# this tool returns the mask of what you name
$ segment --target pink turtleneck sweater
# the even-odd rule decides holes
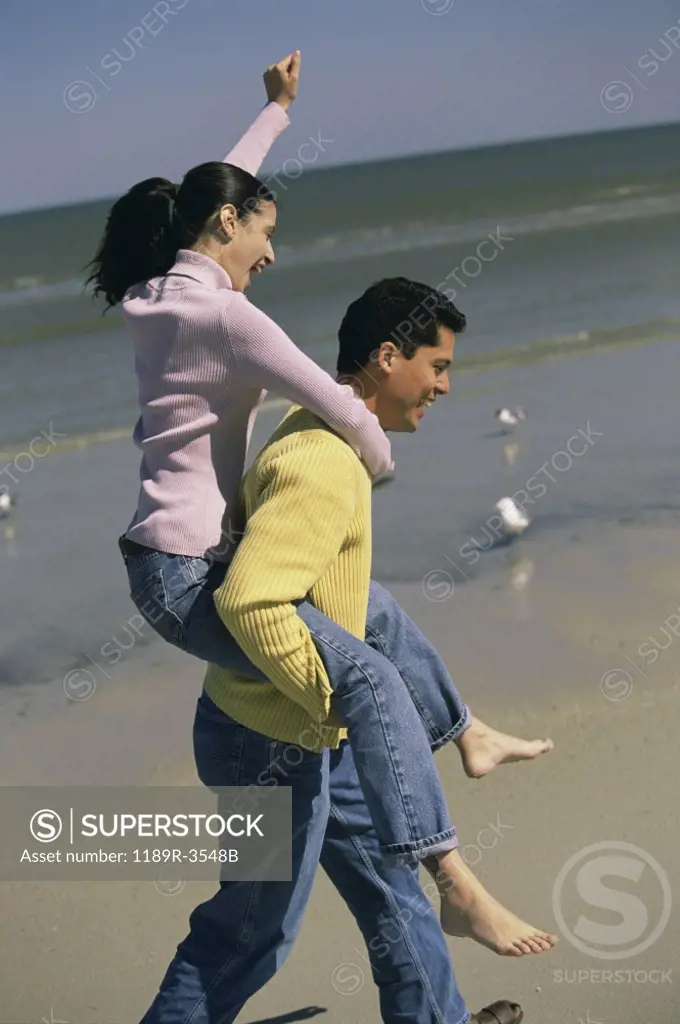
[[[377,420],[348,385],[341,385],[306,356],[271,319],[250,303],[244,294],[233,290],[228,274],[212,259],[189,250],[180,250],[169,274],[130,288],[123,301],[124,314],[133,334],[141,414],[134,431],[134,442],[142,451],[138,508],[126,534],[132,541],[173,554],[202,556],[209,552],[219,561],[231,558],[239,521],[236,499],[257,411],[268,389],[316,413],[354,448],[374,475],[386,471],[391,465],[390,445]],[[271,102],[224,160],[256,174],[275,139],[290,122],[280,105]]]

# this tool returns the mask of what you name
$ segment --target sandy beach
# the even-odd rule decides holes
[[[487,721],[528,736],[552,735],[557,749],[536,763],[501,767],[485,780],[473,782],[463,776],[455,749],[445,748],[437,759],[466,858],[493,892],[528,920],[559,932],[561,941],[551,953],[515,960],[502,959],[466,940],[448,940],[458,979],[472,1010],[501,995],[518,998],[535,1024],[675,1024],[680,1013],[676,973],[680,928],[661,883],[665,876],[672,896],[677,892],[680,819],[671,768],[676,756],[680,671],[673,624],[679,601],[672,567],[680,556],[680,533],[673,528],[617,527],[600,534],[598,545],[565,544],[532,565],[517,549],[500,568],[436,601],[416,583],[390,587],[437,645],[474,710]],[[193,906],[212,892],[211,883],[193,882],[174,895],[162,895],[151,882],[123,883],[5,883],[1,885],[2,1024],[44,1021],[72,1024],[128,1024],[139,1019],[150,1002]],[[202,666],[160,644],[150,646],[132,672],[121,671],[114,686],[101,686],[88,701],[66,702],[48,715],[15,720],[0,749],[0,774],[5,785],[100,785],[191,784],[196,781],[189,739],[193,705],[201,684]],[[378,1020],[377,1000],[361,937],[340,899],[320,871],[299,942],[281,973],[242,1011],[243,1024],[323,1020],[351,1024]],[[575,948],[568,936],[589,934],[583,920],[612,937],[589,952]],[[575,882],[580,867],[604,856],[603,893],[589,875],[580,874],[580,895]]]
[[[247,296],[323,369],[336,376],[339,327],[349,305],[381,277],[405,276],[443,290],[467,318],[456,340],[449,398],[427,408],[416,434],[390,433],[396,474],[373,498],[372,569],[435,643],[474,714],[491,725],[526,738],[552,737],[555,750],[533,763],[502,765],[483,780],[468,780],[453,745],[436,758],[466,862],[494,895],[528,923],[559,935],[558,947],[541,955],[503,959],[469,940],[447,939],[458,984],[472,1012],[502,997],[522,1003],[525,1024],[680,1024],[680,813],[676,782],[680,720],[680,527],[678,383],[680,379],[680,154],[677,105],[680,35],[662,3],[509,6],[432,0],[353,10],[350,3],[268,7],[170,0],[145,14],[135,4],[99,4],[95,15],[68,2],[59,6],[11,4],[6,47],[8,158],[0,184],[0,796],[0,840],[29,841],[29,816],[10,818],[11,788],[48,787],[43,810],[65,797],[59,787],[135,787],[141,801],[152,787],[197,787],[191,732],[205,666],[162,641],[132,605],[118,545],[138,506],[141,450],[132,442],[140,409],[164,407],[135,371],[158,365],[155,353],[133,340],[119,304],[109,309],[83,285],[115,199],[152,174],[179,182],[193,164],[223,158],[264,102],[260,69],[295,46],[304,54],[300,96],[288,127],[258,172],[278,198],[274,266],[254,278]],[[212,895],[218,881],[182,879],[180,865],[149,881],[18,881],[0,870],[0,1024],[138,1024],[151,1003],[195,906]],[[362,933],[321,869],[298,941],[283,968],[244,1008],[237,1024],[376,1024],[381,1012]],[[224,245],[192,191],[204,171],[177,192],[155,185],[147,219],[139,193],[123,204],[120,266],[141,278],[160,270],[169,241],[219,255],[235,288],[256,253]],[[281,382],[259,410],[247,457],[250,462],[278,424],[292,392]],[[508,545],[498,543],[498,500],[512,496],[524,507],[531,526]],[[204,208],[236,197],[215,175]],[[506,432],[496,412],[521,407],[527,415]],[[239,202],[240,240],[259,223]],[[275,339],[262,381],[277,382]],[[173,350],[165,367],[175,381],[185,358]]]

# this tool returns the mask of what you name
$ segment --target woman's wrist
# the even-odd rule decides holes
[[[272,102],[276,103],[286,112],[288,112],[293,102],[292,98],[285,96],[280,96],[275,98]]]

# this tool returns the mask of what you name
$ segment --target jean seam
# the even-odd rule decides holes
[[[367,626],[365,632],[366,637],[371,636],[376,643],[376,648],[380,648],[378,652],[391,661],[387,653],[386,642],[386,638],[379,631],[372,627]]]
[[[335,641],[327,639],[310,628],[310,632],[314,639],[326,645],[348,660],[367,680],[376,701],[379,705],[380,688],[374,686],[370,673],[360,664],[356,661],[350,652],[345,649]],[[410,800],[402,789],[400,771],[397,771],[397,766],[390,744],[386,741],[385,746],[389,754],[390,759],[398,784],[399,795],[405,812],[406,824],[409,831],[413,835],[412,820],[414,813]],[[382,714],[379,715],[383,737],[387,740],[385,733]],[[413,842],[423,842],[414,838]]]
[[[403,926],[399,909],[393,897],[389,887],[384,882],[376,871],[372,861],[359,839],[349,831],[349,827],[344,817],[331,798],[330,807],[330,812],[342,825],[345,833],[349,835],[350,841],[357,851],[374,883],[382,890],[394,914],[400,930],[404,943],[410,954],[423,987],[427,993],[430,1004],[435,1015],[436,1024],[447,1024],[435,998],[427,973],[407,931]]]
[[[408,688],[411,698],[421,718],[431,737],[437,737],[432,740],[431,747],[433,753],[440,749],[445,743],[454,741],[470,726],[470,712],[468,706],[464,704],[464,713],[461,719],[443,736],[438,735],[438,726],[427,705],[420,700],[417,688],[410,686],[399,665],[395,663],[389,653],[390,649],[387,638],[372,621],[366,628],[366,634],[371,636],[378,644],[381,652],[395,667],[399,672]],[[399,609],[400,614],[405,614],[390,592],[371,578],[370,584],[369,613],[371,601],[375,601],[379,607],[384,607],[385,600]],[[425,637],[425,641],[429,646],[429,642]],[[388,622],[390,617],[388,612]]]
[[[180,616],[171,608],[164,569],[160,566],[147,575],[142,586],[132,590],[130,575],[130,567],[132,563],[138,556],[127,559],[126,566],[128,573],[128,581],[130,585],[130,598],[146,622],[156,629],[156,623],[149,620],[142,610],[141,604],[145,603],[141,599],[145,589],[149,588],[154,575],[158,578],[158,583],[161,589],[163,598],[163,613],[168,616],[170,632],[175,635],[174,645],[183,650],[185,642],[184,623]],[[140,557],[146,560],[146,555]]]
[[[192,567],[191,563],[192,559],[187,556],[181,556],[182,558],[183,564],[189,577],[194,585],[200,585],[203,581],[197,577]]]
[[[470,725],[471,715],[469,707],[465,704],[463,717],[447,732],[432,742],[431,747],[433,754],[447,744],[456,740]],[[374,644],[368,645],[378,650],[399,672],[404,678],[400,668],[389,655],[386,637],[375,627],[367,626],[365,635],[372,638]],[[431,728],[432,732],[436,732],[436,724],[429,714],[429,710],[426,705],[421,703],[415,699],[412,690],[409,686],[409,694],[422,720]]]
[[[380,848],[386,856],[393,856],[414,853],[429,849],[432,846],[437,845],[442,842],[456,837],[456,831],[453,827],[426,839],[416,840],[411,844],[391,844]]]
[[[432,745],[432,752],[435,753],[445,745],[456,740],[469,728],[471,721],[471,713],[467,703],[464,706],[464,713],[460,721],[447,733],[437,739]]]

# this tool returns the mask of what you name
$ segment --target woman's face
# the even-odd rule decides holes
[[[271,240],[276,224],[277,210],[274,202],[261,202],[258,210],[254,211],[244,220],[240,220],[234,215],[229,214],[226,225],[223,211],[222,223],[230,236],[230,241],[224,246],[221,262],[230,277],[233,289],[244,293],[250,285],[252,275],[260,272],[267,266],[274,263],[275,258]]]

